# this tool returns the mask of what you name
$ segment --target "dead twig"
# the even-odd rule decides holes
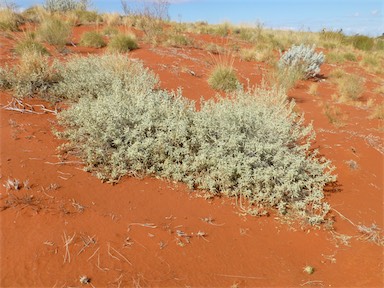
[[[123,255],[115,249],[109,245],[111,244],[109,242],[108,245],[108,252],[111,257],[114,258],[119,259],[117,260],[121,261],[118,257],[114,256],[110,253],[110,249],[111,249],[121,257],[129,264],[132,265],[132,263]]]
[[[63,234],[64,234],[62,238],[63,238],[64,245],[65,249],[64,262],[63,262],[64,264],[67,260],[69,264],[71,259],[70,257],[69,246],[72,242],[76,234],[75,232],[72,237],[66,235],[66,233],[64,230]]]

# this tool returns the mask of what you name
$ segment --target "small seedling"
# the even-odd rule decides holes
[[[306,273],[310,275],[314,273],[315,269],[314,267],[308,265],[304,267],[303,271]]]

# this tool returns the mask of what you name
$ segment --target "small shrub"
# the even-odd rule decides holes
[[[356,36],[351,37],[350,41],[351,41],[353,46],[357,49],[365,51],[371,51],[374,45],[374,39],[367,36],[362,35],[358,35]]]
[[[136,41],[136,37],[133,35],[131,35],[119,34],[112,37],[110,43],[109,41],[108,47],[111,51],[116,52],[122,53],[130,51],[138,48],[138,45]]]
[[[221,91],[227,91],[227,92],[236,90],[239,86],[240,85],[238,79],[237,79],[235,71],[232,65],[222,64],[224,63],[220,63],[215,66],[208,79],[208,83],[213,89]]]
[[[293,45],[289,50],[282,55],[278,63],[279,69],[284,70],[295,69],[303,72],[303,78],[307,79],[316,76],[320,71],[320,67],[323,62],[325,58],[322,52],[318,53],[315,53],[315,48],[313,47],[311,48],[302,44],[303,45],[297,46]]]
[[[51,12],[65,12],[72,11],[77,9],[82,10],[86,10],[86,9],[88,5],[89,1],[85,0],[45,0],[43,7],[48,11]]]
[[[100,33],[93,31],[88,31],[90,32],[85,32],[82,36],[80,42],[81,45],[86,47],[101,48],[106,46],[106,44],[104,40],[102,35]]]
[[[65,46],[69,37],[71,33],[71,29],[70,25],[65,23],[59,19],[55,17],[49,17],[44,20],[41,24],[37,31],[38,38],[42,41],[44,41],[59,48],[61,48]]]

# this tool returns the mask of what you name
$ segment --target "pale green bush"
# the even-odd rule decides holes
[[[70,93],[72,99],[79,99],[77,103],[59,115],[59,121],[66,129],[60,135],[69,141],[65,149],[74,149],[86,164],[86,168],[104,180],[115,181],[125,175],[156,175],[187,183],[191,188],[208,190],[213,193],[246,198],[257,208],[277,207],[281,214],[291,210],[313,224],[322,222],[330,206],[323,202],[323,188],[327,183],[335,180],[329,160],[318,157],[317,151],[309,149],[315,136],[312,126],[304,126],[302,117],[294,111],[294,103],[287,101],[283,93],[275,89],[258,89],[253,92],[239,90],[232,97],[202,103],[200,112],[196,110],[194,104],[177,93],[172,93],[156,89],[156,77],[137,63],[132,63],[123,56],[104,56],[100,58],[81,59],[77,58],[67,63],[68,73],[62,75],[62,82],[69,91],[82,91],[84,95]],[[108,63],[122,63],[126,64],[111,67],[104,71]],[[93,86],[108,75],[109,79],[98,87]],[[86,68],[86,61],[101,69]],[[77,76],[79,81],[72,81]]]
[[[65,64],[56,63],[55,69],[62,79],[53,89],[52,94],[58,98],[76,101],[80,98],[96,98],[100,95],[104,95],[110,92],[115,82],[120,85],[125,89],[135,89],[143,92],[147,92],[146,88],[151,89],[158,84],[158,78],[146,69],[139,63],[131,61],[126,57],[122,55],[106,55],[102,56],[74,57]]]

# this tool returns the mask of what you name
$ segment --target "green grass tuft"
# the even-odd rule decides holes
[[[106,44],[104,40],[102,35],[100,33],[93,31],[88,31],[90,32],[85,32],[82,36],[80,41],[80,45],[87,47],[97,48],[101,48],[106,46]]]
[[[110,51],[122,53],[130,51],[138,48],[138,44],[134,35],[116,34],[118,35],[113,36],[110,42],[109,41],[108,47]]]

